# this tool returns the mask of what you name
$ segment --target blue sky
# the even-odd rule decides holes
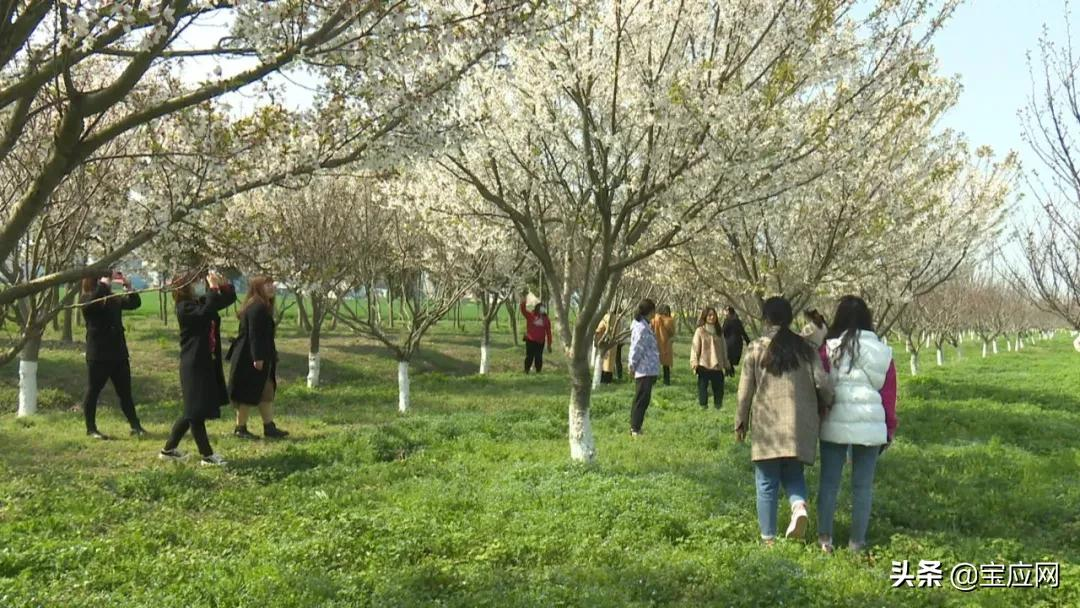
[[[958,74],[964,87],[958,103],[943,119],[943,126],[964,132],[972,145],[989,144],[1000,157],[1011,149],[1018,151],[1026,170],[1038,162],[1021,138],[1022,128],[1016,112],[1025,106],[1030,96],[1031,84],[1027,54],[1030,50],[1037,66],[1039,41],[1044,25],[1048,27],[1052,39],[1061,42],[1065,41],[1064,18],[1066,11],[1066,0],[970,0],[958,9],[935,43],[941,74]]]

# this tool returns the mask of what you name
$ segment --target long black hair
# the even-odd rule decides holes
[[[722,329],[720,317],[715,308],[710,306],[703,309],[698,321],[698,327],[705,327],[707,323],[707,319],[710,312],[717,318],[713,325],[718,335],[722,335]]]
[[[768,373],[778,377],[785,372],[797,369],[803,364],[812,362],[816,354],[812,346],[789,328],[794,316],[790,302],[782,297],[771,297],[762,304],[762,316],[767,324],[777,326],[777,330],[770,342],[761,363]]]
[[[653,314],[656,309],[656,304],[651,298],[646,298],[641,300],[637,308],[635,319],[639,321],[647,320],[649,315]]]
[[[856,295],[846,295],[840,299],[833,317],[833,322],[827,334],[827,339],[841,338],[840,346],[833,352],[832,361],[834,366],[840,362],[845,355],[849,355],[849,372],[852,368],[859,352],[859,331],[866,331],[874,332],[872,313],[864,300]]]

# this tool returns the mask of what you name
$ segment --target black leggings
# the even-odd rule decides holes
[[[113,361],[87,361],[88,377],[88,386],[82,405],[87,433],[97,431],[96,420],[96,413],[99,397],[107,382],[111,380],[120,402],[121,409],[132,429],[140,428],[140,422],[137,416],[132,395],[132,389],[130,365],[127,359]]]
[[[535,342],[525,339],[526,353],[524,368],[526,375],[534,366],[537,373],[541,373],[543,365],[544,342]]]
[[[180,417],[173,426],[168,439],[165,445],[165,450],[171,450],[176,449],[180,441],[190,428],[192,436],[201,455],[205,457],[214,454],[210,444],[204,420],[190,420],[184,417]]]
[[[642,427],[646,411],[650,405],[652,389],[657,379],[657,376],[636,377],[636,389],[631,411],[631,418],[630,423],[632,432],[641,432]]]
[[[714,404],[717,409],[721,408],[723,396],[724,380],[724,371],[700,368],[698,372],[698,398],[699,404],[703,407],[707,407],[710,384],[712,389]]]

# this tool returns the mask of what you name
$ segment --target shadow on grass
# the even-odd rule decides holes
[[[1080,414],[1080,399],[1073,395],[1035,390],[1020,390],[1002,385],[990,385],[971,382],[962,382],[946,381],[936,378],[921,377],[917,382],[908,383],[905,389],[908,394],[930,402],[939,401],[987,400],[1005,404],[1033,404],[1043,409],[1061,411]]]

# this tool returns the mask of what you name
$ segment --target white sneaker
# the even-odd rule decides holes
[[[792,517],[786,532],[786,537],[790,538],[799,539],[803,539],[808,523],[808,517],[805,503],[798,503],[792,510]]]
[[[218,454],[214,453],[209,456],[203,457],[200,463],[205,466],[223,466],[228,463]]]
[[[188,457],[184,453],[177,449],[169,450],[164,450],[164,449],[159,452],[158,458],[162,460],[173,461],[180,461]]]

